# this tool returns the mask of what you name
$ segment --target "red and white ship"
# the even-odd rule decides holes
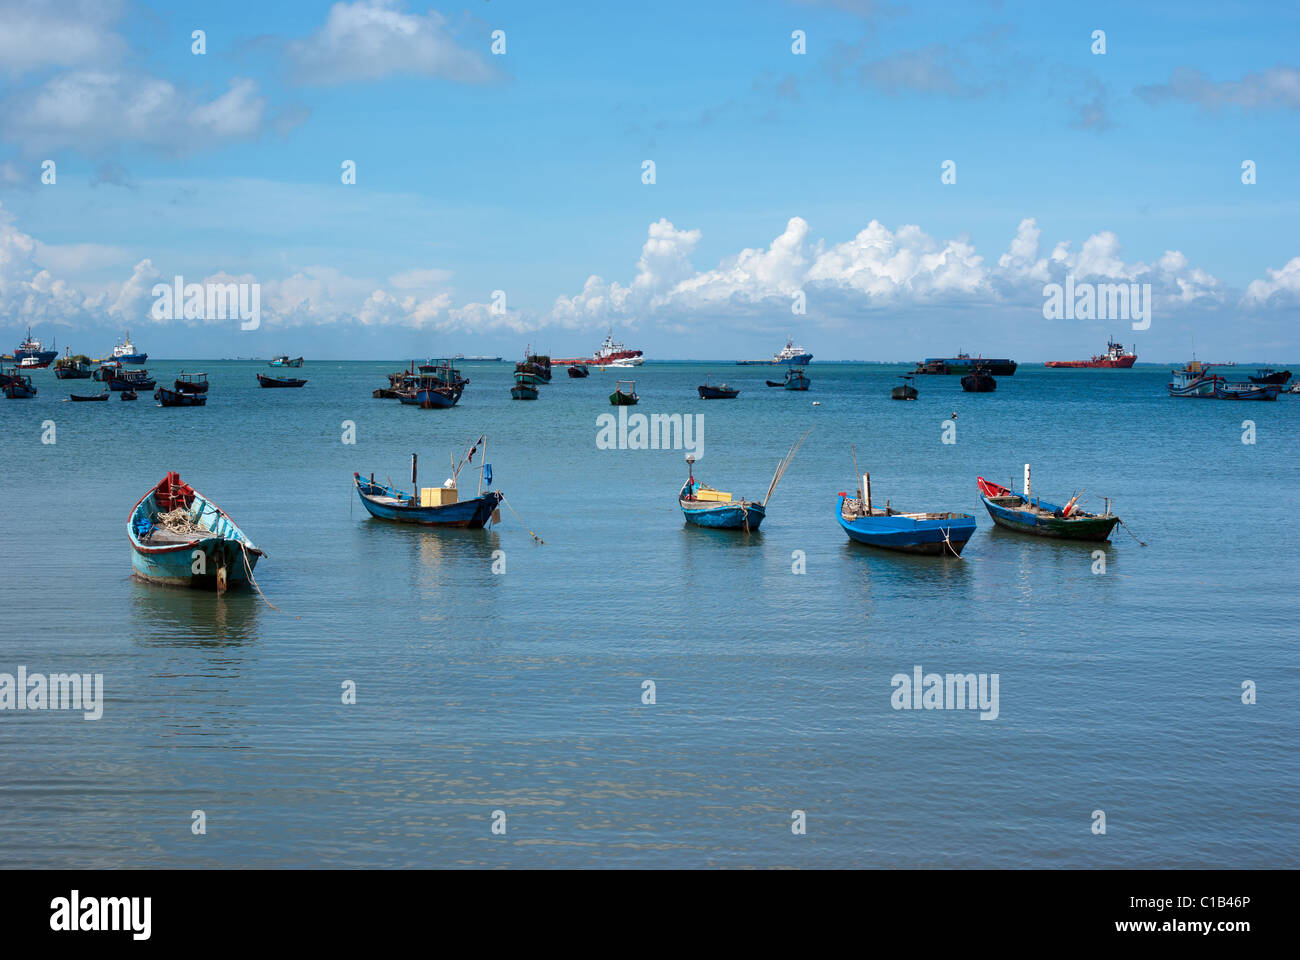
[[[558,365],[580,364],[624,367],[639,366],[643,364],[643,351],[635,349],[628,349],[623,343],[613,340],[612,329],[593,356],[589,358],[573,358],[553,359],[552,363]]]
[[[1091,360],[1071,361],[1045,361],[1045,366],[1055,368],[1131,368],[1138,358],[1135,352],[1125,353],[1122,345],[1108,338],[1108,345],[1106,354],[1092,356]]]

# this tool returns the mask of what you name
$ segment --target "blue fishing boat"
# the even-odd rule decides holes
[[[230,586],[248,582],[259,558],[264,555],[221,508],[181,480],[177,472],[168,472],[165,478],[143,496],[129,514],[127,528],[135,574],[143,580],[172,585],[202,587],[223,592]]]
[[[9,374],[3,390],[7,399],[27,399],[34,398],[38,392],[32,381],[31,377],[19,374]]]
[[[862,487],[853,498],[843,491],[838,494],[837,520],[849,538],[854,541],[879,548],[928,555],[943,555],[957,557],[977,528],[974,516],[962,513],[946,512],[930,512],[908,513],[893,509],[888,501],[883,509],[872,505],[869,473],[861,475]]]
[[[161,407],[189,407],[206,406],[207,394],[190,394],[172,390],[163,387],[159,387],[155,390],[154,397]]]
[[[983,503],[996,525],[1018,532],[1051,538],[1093,541],[1107,541],[1114,526],[1120,522],[1120,518],[1111,513],[1108,498],[1104,514],[1094,514],[1083,510],[1077,506],[1081,493],[1075,496],[1063,507],[1032,496],[1030,485],[1030,468],[1026,463],[1024,493],[1018,496],[1010,489],[977,476],[977,484]]]
[[[779,462],[766,494],[761,502],[748,501],[743,498],[735,499],[731,493],[718,490],[695,478],[693,474],[694,454],[688,454],[685,459],[688,465],[688,478],[679,493],[679,504],[686,522],[698,526],[719,529],[742,529],[746,531],[757,531],[766,514],[766,506],[797,451],[810,431],[805,431]]]
[[[398,489],[390,483],[379,483],[372,473],[368,480],[354,471],[354,485],[365,508],[375,518],[390,521],[425,525],[461,527],[477,529],[498,519],[497,509],[505,495],[491,488],[492,478],[491,464],[481,462],[477,493],[472,499],[459,500],[458,476],[464,466],[471,463],[481,443],[486,456],[486,437],[480,437],[459,464],[453,466],[451,475],[441,487],[423,488],[418,487],[418,457],[413,453],[411,481],[415,495]]]
[[[586,364],[576,362],[567,366],[567,373],[570,378],[585,378],[589,376],[589,369]]]
[[[156,386],[156,380],[150,377],[147,370],[126,370],[120,367],[100,368],[106,371],[106,379],[111,390],[115,392],[120,392],[124,390],[153,390]]]
[[[539,396],[539,390],[537,384],[529,379],[534,375],[523,373],[515,372],[515,384],[510,391],[512,399],[519,400],[536,400]]]
[[[300,357],[292,359],[285,355],[281,355],[268,363],[269,366],[275,367],[298,368],[302,367],[304,362],[304,357]]]
[[[1277,400],[1283,385],[1278,383],[1231,382],[1222,376],[1211,372],[1215,364],[1208,364],[1192,359],[1184,369],[1171,372],[1172,379],[1167,386],[1170,397],[1187,398],[1260,401]]]

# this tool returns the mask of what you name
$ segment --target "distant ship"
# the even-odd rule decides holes
[[[969,354],[962,352],[955,357],[947,358],[927,358],[918,364],[912,374],[961,375],[973,374],[978,368],[993,376],[1013,376],[1018,366],[1015,361],[1007,359],[994,359],[979,357],[972,358]]]
[[[19,345],[13,355],[13,359],[22,366],[29,368],[46,368],[58,356],[57,349],[45,350],[41,341],[33,337],[29,326],[26,338]],[[35,360],[34,363],[24,362],[29,360]]]
[[[453,359],[458,361],[473,362],[501,362],[502,356],[466,356],[462,354],[457,354]]]
[[[1127,369],[1133,366],[1137,358],[1136,352],[1125,353],[1122,345],[1108,338],[1107,350],[1105,354],[1093,356],[1090,360],[1082,361],[1045,361],[1045,366],[1052,368],[1118,368]]]
[[[737,361],[737,365],[783,365],[800,366],[808,364],[812,358],[812,354],[808,352],[801,346],[794,345],[792,340],[788,338],[786,344],[783,349],[774,354],[772,360],[749,361],[745,360]]]
[[[139,353],[130,339],[129,331],[127,331],[124,342],[115,346],[112,353],[112,358],[120,363],[143,364],[149,359],[147,353]]]
[[[630,349],[620,342],[614,341],[611,330],[593,356],[574,358],[551,358],[551,364],[565,366],[577,364],[600,366],[634,367],[644,364],[643,351],[634,349]]]

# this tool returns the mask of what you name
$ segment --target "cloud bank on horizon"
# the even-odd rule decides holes
[[[543,283],[517,255],[500,255],[489,232],[452,237],[437,250],[408,253],[419,233],[376,240],[371,263],[361,264],[343,239],[332,250],[305,229],[293,239],[310,257],[272,237],[234,268],[230,237],[192,232],[180,249],[139,236],[127,239],[109,216],[94,220],[103,198],[83,202],[92,229],[73,233],[70,214],[47,229],[38,177],[47,156],[97,190],[119,190],[145,216],[157,216],[163,188],[180,171],[218,186],[269,157],[299,161],[334,139],[395,137],[410,142],[398,152],[380,145],[361,167],[372,180],[385,160],[429,181],[422,168],[481,138],[498,136],[496,180],[478,184],[462,170],[467,222],[503,205],[515,136],[477,115],[514,96],[529,115],[546,114],[558,91],[578,101],[593,94],[560,50],[544,49],[542,27],[517,5],[459,14],[391,0],[359,0],[265,16],[267,30],[252,39],[215,20],[203,34],[215,50],[199,54],[188,24],[170,21],[152,38],[138,29],[142,7],[123,2],[0,0],[0,313],[11,326],[200,325],[215,321],[154,319],[154,287],[185,273],[187,282],[258,283],[264,323],[287,330],[400,330],[502,337],[615,326],[667,331],[811,328],[831,332],[890,315],[924,324],[937,310],[1030,316],[1043,306],[1045,286],[1066,281],[1148,284],[1161,317],[1265,318],[1273,331],[1300,306],[1300,255],[1288,233],[1231,281],[1180,242],[1187,217],[1161,238],[1143,223],[1139,258],[1125,252],[1118,231],[1096,221],[1070,238],[1043,239],[1041,186],[1027,184],[1015,232],[995,246],[987,212],[972,210],[982,229],[969,228],[942,192],[936,154],[924,182],[857,219],[827,208],[844,199],[808,186],[775,203],[761,183],[727,206],[668,181],[643,187],[598,250],[556,216],[547,194],[571,188],[566,180],[513,202],[521,246],[564,259],[563,271],[549,266]],[[1104,58],[1091,58],[1065,72],[1032,44],[1009,48],[1011,28],[970,21],[934,37],[904,7],[856,0],[799,0],[769,13],[783,30],[800,23],[835,37],[814,64],[743,49],[718,53],[751,72],[744,134],[756,137],[790,105],[845,89],[905,118],[915,100],[966,110],[1012,96],[1012,78],[989,67],[1000,59],[1047,78],[1064,107],[1058,137],[1101,137],[1121,125],[1119,79],[1103,75]],[[1300,109],[1300,70],[1283,64],[1215,78],[1199,67],[1173,63],[1129,84],[1125,110],[1193,111],[1204,122],[1230,114],[1263,129]],[[634,172],[645,150],[708,133],[670,133],[681,116],[648,124],[620,98],[614,105],[625,118],[621,162]],[[715,108],[695,82],[684,92],[654,76],[655,98],[705,111],[695,128],[726,122],[742,95]],[[706,139],[690,160],[699,168],[720,145]],[[580,189],[596,174],[582,168],[567,174]],[[1081,192],[1073,221],[1088,220],[1088,195]],[[871,27],[856,44],[840,38],[865,24]],[[625,99],[636,80],[610,79]],[[501,13],[508,30],[478,18]],[[892,29],[900,33],[892,47],[877,38]],[[170,55],[139,56],[161,43]],[[910,195],[919,213],[899,212]],[[992,133],[984,149],[1004,149]],[[771,113],[755,122],[754,106]]]

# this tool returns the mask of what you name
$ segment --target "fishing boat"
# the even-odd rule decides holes
[[[1261,368],[1256,371],[1256,374],[1249,377],[1250,381],[1255,384],[1272,384],[1285,385],[1291,378],[1291,372],[1288,370],[1275,370],[1271,368]]]
[[[710,385],[707,376],[704,384],[697,387],[701,399],[732,399],[738,396],[739,389],[730,387],[725,382],[719,386]]]
[[[19,374],[11,374],[3,389],[7,399],[27,399],[34,398],[38,392],[32,381],[32,377]]]
[[[136,391],[128,389],[120,392],[119,397],[121,401],[135,401],[138,397]]]
[[[904,375],[899,377],[904,383],[891,389],[891,399],[898,400],[915,400],[918,395],[918,390],[912,385],[913,375]]]
[[[745,360],[735,361],[739,365],[807,365],[812,360],[812,354],[800,346],[794,345],[791,338],[787,338],[787,343],[782,349],[774,354],[771,360]]]
[[[786,378],[783,385],[784,389],[795,391],[807,391],[811,383],[810,379],[804,372],[802,368],[793,367],[788,370]]]
[[[309,381],[303,379],[270,377],[258,373],[256,376],[260,386],[264,388],[300,388]]]
[[[1108,500],[1103,514],[1088,513],[1077,506],[1082,493],[1074,495],[1063,507],[1031,496],[1030,466],[1026,463],[1024,475],[1024,494],[1019,496],[1010,489],[978,477],[977,483],[981,498],[994,523],[1009,530],[1044,537],[1092,541],[1106,541],[1120,518],[1111,513]]]
[[[174,382],[174,387],[177,392],[188,394],[204,394],[208,392],[209,386],[206,373],[186,373],[182,370]]]
[[[686,522],[698,526],[716,529],[742,529],[748,532],[757,531],[766,514],[766,508],[771,496],[808,433],[806,431],[794,444],[778,464],[765,496],[761,502],[749,501],[742,498],[734,499],[731,493],[715,489],[694,477],[693,466],[696,461],[694,454],[687,454],[688,478],[679,492],[679,504]]]
[[[620,380],[616,382],[616,390],[609,395],[611,405],[620,406],[625,406],[634,405],[639,402],[639,398],[635,391],[635,381],[626,381]],[[623,388],[625,384],[628,386],[626,392]]]
[[[920,362],[912,374],[921,375],[965,375],[973,372],[979,366],[985,367],[988,373],[995,376],[1013,376],[1018,366],[1015,361],[1003,358],[989,359],[979,356],[972,358],[968,353],[960,352],[956,357],[944,358],[927,358]]]
[[[499,519],[498,508],[505,495],[492,488],[492,466],[481,458],[477,491],[473,499],[459,500],[458,477],[463,468],[470,464],[481,443],[486,458],[486,439],[481,436],[457,465],[453,463],[451,475],[440,487],[422,488],[418,487],[418,456],[413,453],[411,463],[411,483],[418,496],[397,489],[390,483],[377,482],[372,472],[368,480],[354,471],[354,485],[365,508],[375,518],[389,521],[438,526],[464,527],[478,529]]]
[[[108,382],[112,380],[115,375],[121,372],[122,366],[121,362],[111,361],[102,361],[100,366],[93,372],[92,376],[94,380],[102,382]]]
[[[1224,377],[1212,372],[1213,368],[1221,365],[1204,363],[1192,358],[1183,369],[1171,372],[1172,379],[1167,386],[1169,397],[1184,398],[1237,400],[1276,400],[1281,391],[1281,383],[1259,384],[1247,382],[1230,382]]]
[[[402,404],[418,406],[422,409],[445,409],[456,405],[468,380],[448,384],[439,376],[422,375],[415,380],[406,391],[399,393],[398,398]]]
[[[511,398],[517,400],[537,400],[540,392],[535,382],[530,381],[528,374],[515,373],[515,385],[511,389]]]
[[[549,383],[552,378],[552,362],[549,355],[531,354],[530,348],[526,348],[524,360],[516,364],[516,373],[525,373],[533,375],[541,382]]]
[[[1135,346],[1132,352],[1125,352],[1122,345],[1109,337],[1105,354],[1095,355],[1090,360],[1068,361],[1047,361],[1044,365],[1050,368],[1104,368],[1127,369],[1133,366],[1137,358]]]
[[[158,583],[216,589],[219,594],[232,586],[249,582],[258,560],[264,555],[221,508],[181,480],[177,472],[168,472],[164,479],[146,493],[130,512],[127,528],[134,571],[139,578]]]
[[[69,394],[69,400],[73,402],[94,402],[107,401],[110,397],[110,390],[105,390],[100,393],[95,395],[83,395]]]
[[[55,361],[54,369],[56,377],[60,379],[90,379],[93,374],[89,357],[85,355],[70,355],[70,350],[65,350],[65,356]]]
[[[837,520],[847,535],[853,541],[884,549],[928,555],[958,556],[977,528],[974,516],[956,512],[929,512],[907,513],[893,509],[888,499],[884,508],[873,507],[870,474],[862,473],[860,488],[852,498],[845,491],[838,494]]]
[[[129,331],[127,331],[124,342],[115,346],[111,355],[112,360],[120,364],[126,364],[141,365],[147,362],[148,354],[138,351],[130,339]]]
[[[522,383],[534,387],[540,387],[545,382],[538,374],[516,371],[514,377],[516,383]]]
[[[45,349],[41,341],[32,336],[31,328],[28,327],[26,339],[22,340],[15,350],[12,358],[15,364],[22,366],[25,360],[35,361],[26,365],[30,368],[46,368],[58,356],[57,349]]]
[[[158,387],[153,394],[161,407],[190,407],[205,406],[207,398],[206,394],[195,394],[179,392],[162,387]]]
[[[304,358],[300,357],[291,359],[288,355],[281,355],[270,361],[268,365],[274,367],[299,368],[303,366]]]
[[[128,389],[139,390],[152,390],[156,385],[156,380],[150,377],[147,370],[126,370],[120,367],[102,368],[108,371],[106,379],[111,390],[117,392]]]
[[[961,378],[961,385],[964,392],[994,392],[997,386],[996,381],[987,367],[979,365],[972,372]]]
[[[585,378],[589,376],[590,372],[588,366],[583,363],[575,363],[567,366],[567,373],[570,378]]]

